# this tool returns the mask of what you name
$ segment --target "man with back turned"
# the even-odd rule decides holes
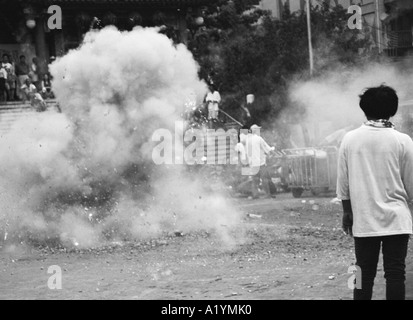
[[[397,131],[389,120],[396,114],[398,107],[398,96],[394,89],[384,85],[367,89],[360,97],[360,106],[368,120],[358,128],[347,133],[344,137],[339,150],[338,167],[337,196],[342,200],[343,208],[343,228],[344,232],[354,237],[356,262],[361,271],[361,284],[356,284],[353,295],[355,300],[371,300],[373,288],[380,253],[382,249],[384,275],[386,282],[386,299],[391,300],[405,300],[405,263],[409,238],[412,233],[412,219],[408,204],[413,197],[413,141],[409,136]]]

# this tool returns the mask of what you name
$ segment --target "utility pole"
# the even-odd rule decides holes
[[[309,53],[310,69],[310,73],[311,77],[313,75],[314,67],[313,49],[312,44],[311,23],[310,12],[310,1],[312,0],[308,0],[306,1],[307,7],[306,6],[307,16],[307,21],[308,39]]]
[[[311,8],[310,1],[312,0],[306,0],[307,25],[308,35],[309,58],[310,66],[310,74],[311,78],[313,76],[314,66],[313,52],[312,41],[311,23],[310,12],[310,6]],[[302,123],[301,127],[303,132],[304,142],[306,147],[310,146],[310,140],[307,127],[305,127]],[[318,125],[318,123],[315,123],[315,131],[317,131]]]
[[[382,51],[381,37],[380,20],[380,11],[379,0],[376,0],[376,24],[377,36],[377,40],[378,50],[380,54]]]

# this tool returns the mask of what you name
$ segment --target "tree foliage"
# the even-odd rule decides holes
[[[309,69],[308,39],[306,13],[301,11],[292,13],[285,6],[281,19],[275,19],[269,12],[258,9],[254,0],[219,0],[205,9],[205,22],[203,26],[191,28],[191,37],[188,45],[201,67],[200,76],[207,81],[216,84],[225,99],[224,108],[236,111],[238,105],[244,101],[246,94],[253,93],[257,99],[257,106],[253,111],[253,121],[260,123],[271,116],[276,115],[288,105],[288,85],[293,78],[310,78]],[[313,2],[311,10],[311,25],[315,62],[315,77],[328,69],[334,68],[341,64],[356,64],[372,58],[372,52],[360,50],[368,47],[370,40],[365,30],[352,30],[347,27],[347,22],[350,16],[344,8],[339,5],[329,5],[328,1]]]

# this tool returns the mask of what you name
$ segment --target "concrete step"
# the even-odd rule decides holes
[[[9,132],[13,124],[20,119],[35,114],[36,112],[29,104],[25,104],[9,103],[11,104],[0,105],[0,134],[4,135]]]
[[[0,113],[15,113],[24,112],[28,110],[32,109],[30,106],[28,107],[21,107],[5,108],[0,108]]]

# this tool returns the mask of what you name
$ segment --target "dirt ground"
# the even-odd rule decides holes
[[[353,241],[341,232],[341,205],[330,202],[332,197],[313,198],[305,195],[297,200],[289,194],[281,194],[275,199],[232,199],[243,213],[244,219],[241,226],[233,235],[236,241],[224,241],[216,235],[203,232],[188,234],[173,234],[149,241],[112,244],[99,249],[76,251],[56,250],[3,245],[0,258],[0,299],[122,299],[157,300],[161,299],[264,300],[276,299],[285,300],[352,300],[352,293],[347,284],[349,278],[348,267],[354,262]],[[48,266],[57,265],[62,268],[62,290],[50,290],[46,284],[51,275],[47,273]],[[413,277],[412,248],[411,244],[407,260],[407,299],[413,299]],[[384,299],[384,278],[380,260],[373,299]]]

